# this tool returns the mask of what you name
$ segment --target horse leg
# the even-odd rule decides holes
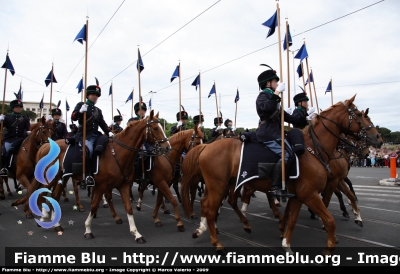
[[[79,193],[78,182],[80,181],[72,179],[73,187],[76,200],[76,204],[78,207],[79,212],[85,212],[85,210],[83,206],[80,201]]]
[[[190,218],[193,219],[197,219],[197,217],[194,211],[194,203],[196,195],[196,191],[198,191],[198,185],[193,185],[195,184],[191,185],[190,189],[190,193],[191,201],[190,199],[191,207],[192,210]]]
[[[333,251],[336,245],[336,235],[335,231],[336,229],[336,225],[335,221],[333,217],[317,193],[314,193],[314,195],[310,195],[305,202],[307,206],[311,208],[321,219],[326,230],[328,234],[328,239],[326,244],[326,248],[323,253],[325,255],[333,255]],[[286,235],[288,233],[285,233],[285,237]],[[301,207],[301,202],[300,205]]]
[[[154,220],[156,227],[161,227],[162,225],[161,221],[158,217],[158,213],[160,206],[162,203],[163,198],[163,194],[159,191],[158,190],[157,196],[156,203],[152,216]]]
[[[283,234],[282,246],[284,250],[290,254],[294,254],[290,246],[292,234],[295,227],[302,204],[296,197],[292,197],[291,199],[290,197],[286,207],[285,213],[284,220],[287,225],[287,227]],[[285,224],[284,225],[282,221],[281,226],[283,224],[283,229]],[[321,199],[318,198],[321,203],[322,203]]]
[[[62,191],[62,195],[64,199],[64,202],[69,202],[69,200],[67,196],[67,188],[65,187]]]
[[[270,193],[266,193],[266,194],[269,204],[270,207],[273,212],[274,217],[278,219],[280,220],[278,221],[281,221],[283,217],[282,216],[280,212],[277,207],[277,206],[275,201],[276,200],[271,197]]]
[[[122,220],[116,212],[112,199],[112,190],[110,191],[106,191],[105,194],[102,195],[102,197],[106,197],[105,198],[108,203],[112,216],[115,220],[116,224],[122,224],[123,222]]]
[[[352,191],[345,185],[343,181],[341,181],[338,185],[338,189],[345,194],[350,201],[351,201],[351,205],[355,216],[355,223],[361,227],[363,227],[363,222],[361,218],[360,211],[357,205],[356,198]]]
[[[105,194],[103,194],[102,197],[103,204],[103,208],[108,208],[109,206],[107,200],[105,196]]]
[[[230,192],[229,195],[228,202],[234,210],[239,217],[241,222],[244,224],[244,228],[245,232],[250,233],[251,233],[251,227],[248,221],[248,220],[239,208],[238,209],[237,200],[238,200],[240,195],[240,191],[238,191],[234,192],[234,187],[232,187]]]
[[[289,213],[291,206],[290,207],[291,202],[293,199],[289,198],[291,199],[288,199],[284,214],[282,218],[279,222],[279,229],[281,232],[280,238],[283,239],[284,239],[284,235],[286,230],[287,223],[289,215]]]
[[[118,189],[121,195],[122,200],[124,204],[128,219],[130,229],[130,233],[135,236],[135,241],[138,243],[144,243],[146,242],[142,235],[138,231],[134,221],[133,214],[132,205],[130,201],[129,192],[130,183],[126,183],[121,186]]]
[[[85,229],[84,238],[87,239],[93,239],[94,237],[91,230],[91,224],[94,217],[97,212],[102,195],[105,191],[105,186],[101,185],[97,185],[94,189],[93,191],[93,195],[91,201],[91,207],[89,215],[85,222]]]
[[[334,192],[338,199],[340,206],[341,211],[342,209],[342,216],[343,216],[348,219],[350,218],[349,213],[348,213],[345,205],[344,202],[342,194],[340,190],[336,189]]]
[[[347,176],[344,180],[350,189],[354,196],[356,201],[358,201],[358,199],[353,188],[352,182],[350,181],[348,177]]]
[[[0,178],[0,199],[2,200],[6,199],[5,198],[4,185],[3,187],[4,182],[3,178]]]
[[[66,185],[70,177],[71,176],[66,176],[61,179],[62,183],[62,184],[57,183],[54,187],[54,189],[52,195],[53,199],[54,199],[57,201],[59,201],[61,197],[62,193],[66,188]],[[54,225],[54,227],[55,231],[59,232],[60,231],[64,231],[64,230],[59,223],[58,223]],[[52,212],[52,217],[54,217],[54,209]],[[55,181],[54,179],[53,183]],[[57,180],[57,177],[56,178]]]
[[[8,178],[7,177],[5,181],[8,194],[8,196],[13,196],[13,195],[10,189],[8,182]]]
[[[177,196],[179,203],[182,203],[179,191],[179,181],[177,181],[173,183],[173,187]]]
[[[139,196],[136,207],[136,208],[139,212],[141,209],[142,202],[144,194],[144,192],[147,188],[147,186],[142,186],[142,184],[139,184],[138,186]]]
[[[203,203],[204,199],[208,196],[207,188],[205,188],[205,190],[203,194],[203,197],[200,202],[201,206],[201,215],[199,228],[196,229],[192,235],[192,238],[197,238],[202,235],[205,231],[207,231],[208,226],[207,221],[206,214],[203,209]]]

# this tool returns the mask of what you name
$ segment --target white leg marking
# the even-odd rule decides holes
[[[286,239],[285,237],[282,241],[282,246],[284,250],[290,254],[294,255],[293,254],[295,253],[291,250],[290,244],[288,244]]]
[[[137,207],[140,208],[141,208],[142,200],[143,199],[139,198],[137,203]]]
[[[142,236],[138,231],[135,225],[135,224],[134,220],[133,215],[127,214],[128,220],[129,221],[130,233],[135,236],[135,240],[142,237]]]
[[[53,209],[51,212],[51,221],[53,221],[55,217],[55,213]],[[53,226],[55,227],[59,227],[60,225],[60,223],[57,223]]]
[[[206,230],[207,232],[207,221],[205,217],[201,217],[200,226],[197,230],[197,233],[195,233],[199,236],[202,235]]]
[[[42,222],[46,221],[44,220],[49,217],[49,215],[47,211],[42,207],[42,213],[43,217],[40,218],[40,221]]]
[[[93,218],[93,214],[92,216],[90,212],[89,215],[85,222],[85,227],[86,229],[85,234],[93,233],[91,231],[91,223]]]
[[[245,217],[246,215],[248,204],[247,203],[243,203],[241,210],[242,213]]]
[[[359,212],[358,212],[353,209],[353,212],[355,216],[355,220],[362,221],[361,217]]]
[[[104,194],[103,194],[102,198],[103,202],[103,206],[104,205],[108,204]]]

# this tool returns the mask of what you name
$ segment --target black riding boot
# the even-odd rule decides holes
[[[92,165],[94,160],[92,159],[90,159],[88,167],[88,173],[87,171],[88,176],[86,177],[85,182],[87,187],[93,187],[95,185],[95,181],[93,177],[93,169]]]
[[[282,190],[282,160],[281,160],[275,165],[272,177],[272,183],[270,193],[273,198],[284,197],[291,198],[289,197],[293,197],[296,195],[287,192],[286,190]]]

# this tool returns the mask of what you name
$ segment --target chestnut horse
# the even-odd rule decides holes
[[[123,131],[110,138],[106,148],[99,157],[98,171],[94,174],[95,185],[92,189],[92,194],[91,209],[88,217],[85,223],[86,230],[84,236],[87,239],[94,239],[91,228],[92,219],[97,212],[103,194],[110,193],[114,188],[119,191],[127,214],[131,234],[135,236],[136,243],[145,243],[146,241],[139,232],[134,221],[132,207],[129,197],[130,182],[134,180],[134,173],[133,162],[135,158],[141,150],[141,147],[144,142],[154,145],[155,150],[161,154],[167,154],[170,150],[170,143],[166,137],[157,115],[154,115],[154,109],[147,118],[131,122]],[[77,180],[82,180],[81,175],[65,175],[62,180],[62,184],[57,184],[57,189],[51,194],[55,200],[59,200],[63,188],[70,177],[75,178]],[[59,222],[54,228],[60,227]]]
[[[13,178],[18,180],[21,185],[27,190],[33,177],[35,167],[35,163],[34,161],[36,154],[41,146],[45,143],[48,142],[48,138],[53,134],[52,129],[52,121],[46,121],[44,117],[37,123],[31,125],[30,130],[31,132],[28,137],[25,138],[19,149],[12,162],[11,168],[9,168],[9,176]],[[4,180],[6,185],[9,196],[12,196],[8,183],[8,177],[0,177],[0,199],[4,199],[3,180]],[[17,191],[18,185],[16,189]]]
[[[176,166],[181,156],[184,151],[189,151],[194,147],[202,143],[204,135],[197,125],[193,130],[185,130],[177,133],[168,138],[171,145],[171,149],[170,154],[154,157],[154,167],[147,173],[151,182],[158,190],[156,205],[152,215],[154,222],[157,227],[161,227],[162,225],[161,221],[158,217],[159,208],[163,202],[163,197],[166,197],[174,207],[174,215],[177,222],[177,227],[179,231],[183,232],[185,229],[181,219],[178,207],[178,203],[172,193],[170,187],[173,182]],[[136,208],[140,212],[143,199],[143,193],[147,186],[142,185],[140,190]],[[119,218],[115,211],[111,199],[109,203],[113,215],[116,220]],[[141,172],[136,172],[136,177],[141,176]],[[169,212],[164,211],[165,214],[169,214]]]
[[[288,227],[281,245],[291,253],[290,244],[291,236],[301,207],[303,203],[313,210],[322,220],[328,233],[328,238],[325,253],[331,255],[335,247],[335,223],[334,219],[322,202],[319,194],[324,190],[327,180],[328,173],[325,169],[329,170],[329,159],[337,146],[341,133],[353,136],[357,139],[365,138],[372,145],[380,145],[380,136],[378,132],[362,114],[353,103],[355,95],[351,99],[337,103],[319,114],[303,131],[305,144],[309,152],[299,156],[300,176],[296,179],[289,179],[286,184],[290,193],[295,193],[295,197],[288,199],[293,209],[290,213],[288,219]],[[207,220],[212,245],[219,251],[225,252],[225,248],[217,237],[214,224],[219,206],[225,194],[229,188],[229,184],[235,184],[239,167],[240,157],[239,157],[243,142],[235,139],[225,139],[208,145],[198,146],[199,158],[194,158],[196,162],[185,161],[183,167],[196,165],[200,166],[201,172],[206,184],[206,193],[201,203],[202,214]],[[190,170],[183,169],[182,200],[185,214],[189,216],[191,212],[189,194],[190,184],[192,180]],[[252,188],[266,193],[270,188],[272,179],[254,179],[245,183]],[[194,233],[203,233],[198,230]]]

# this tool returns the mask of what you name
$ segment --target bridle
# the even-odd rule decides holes
[[[32,139],[32,135],[30,135],[30,139],[31,143],[33,143],[37,149],[38,149],[44,144],[49,142],[45,135],[44,136],[43,129],[45,128],[49,130],[51,132],[54,130],[48,126],[42,125],[41,125]],[[39,134],[40,134],[40,141],[38,145],[35,141]]]
[[[366,127],[360,121],[355,113],[359,109],[357,107],[353,108],[349,108],[342,102],[343,106],[345,107],[349,114],[349,124],[347,128],[343,126],[331,119],[324,116],[319,115],[319,117],[328,121],[338,126],[344,130],[347,134],[344,139],[339,136],[331,131],[325,124],[321,119],[322,124],[329,133],[348,146],[355,148],[360,151],[367,147],[366,143],[367,141],[367,131],[368,131],[375,127],[372,122]],[[307,147],[307,150],[318,159],[331,174],[332,174],[328,163],[332,160],[331,155],[325,150],[323,146],[315,140],[319,138],[315,131],[312,122],[309,127],[309,135],[313,144],[315,151],[309,147]],[[360,126],[360,132],[355,132],[351,131],[352,124],[353,120]],[[347,142],[347,140],[351,135],[355,139],[362,141],[362,145]],[[323,154],[324,153],[328,159],[327,163],[324,159]]]
[[[162,150],[160,144],[167,142],[168,142],[168,138],[166,138],[159,140],[155,137],[153,132],[151,129],[151,125],[154,123],[160,123],[160,120],[156,119],[155,120],[151,120],[146,122],[146,137],[144,142],[145,144],[148,140],[149,135],[150,133],[152,137],[154,142],[154,147],[151,151],[156,153],[150,155],[163,155],[167,153],[161,151]],[[123,148],[133,152],[142,152],[144,158],[145,154],[142,148],[137,148],[131,147],[125,144],[117,139],[113,136],[109,139],[109,143],[111,143],[111,152],[121,172],[126,182],[129,178],[129,176],[126,176],[116,156],[116,154],[113,146],[113,142],[114,142]],[[146,150],[146,154],[150,154],[147,152]]]
[[[195,144],[194,140],[197,139],[203,140],[203,138],[202,137],[195,134],[195,131],[193,131],[191,136],[191,140],[190,140],[188,145],[187,148],[185,148],[184,152],[186,153],[192,148],[196,145]]]

